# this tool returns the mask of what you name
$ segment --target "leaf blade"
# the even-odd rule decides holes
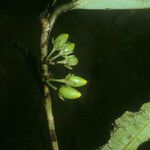
[[[101,10],[108,9],[149,9],[150,7],[150,0],[77,0],[75,1],[75,5],[74,9],[101,9]]]
[[[115,121],[115,125],[114,130],[111,134],[110,140],[102,147],[101,147],[97,150],[136,150],[138,147],[140,145],[146,141],[148,141],[150,138],[150,102],[148,103],[146,103],[142,106],[140,111],[135,113],[129,112],[128,111],[123,114],[122,117],[121,117]]]

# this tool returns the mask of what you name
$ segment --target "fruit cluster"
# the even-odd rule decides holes
[[[69,69],[73,69],[72,66],[74,66],[78,64],[78,60],[76,56],[71,54],[73,53],[75,48],[75,44],[70,42],[68,42],[69,35],[67,34],[62,34],[58,36],[54,41],[54,38],[52,42],[53,44],[53,48],[52,50],[47,57],[46,60],[48,63],[53,65],[56,64],[63,64],[64,66],[65,67]],[[57,82],[65,84],[65,85],[60,86],[58,90],[58,95],[62,100],[67,99],[76,99],[80,97],[81,97],[82,94],[77,90],[75,88],[83,86],[88,83],[87,82],[87,81],[81,77],[77,76],[73,74],[69,73],[64,79],[57,79],[51,78],[48,82],[47,84],[53,88],[53,89],[57,90],[57,86],[56,88],[52,83],[53,82]],[[59,58],[61,57],[64,59],[60,60],[55,60]]]

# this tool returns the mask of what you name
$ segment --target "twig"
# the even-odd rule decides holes
[[[63,12],[70,10],[74,7],[74,3],[73,2],[71,3],[64,4],[57,8],[51,16],[49,12],[48,11],[48,7],[41,15],[41,16],[40,20],[42,25],[41,42],[40,46],[41,48],[41,63],[42,75],[43,87],[44,103],[46,114],[48,124],[49,132],[51,140],[52,150],[59,150],[58,144],[57,137],[55,129],[54,119],[52,109],[52,104],[49,89],[47,83],[48,80],[49,82],[50,76],[48,70],[49,70],[49,66],[48,65],[45,61],[45,60],[48,55],[48,45],[50,34],[54,25],[55,22],[59,14],[60,14]]]

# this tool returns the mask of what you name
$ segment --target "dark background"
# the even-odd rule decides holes
[[[53,30],[52,35],[54,37],[62,33],[68,33],[71,41],[76,43],[76,54],[79,59],[79,64],[72,72],[82,76],[88,80],[88,85],[81,89],[83,96],[80,100],[74,101],[64,101],[59,100],[56,93],[52,93],[53,108],[60,150],[95,150],[100,145],[104,145],[109,138],[109,134],[114,120],[119,117],[127,110],[132,111],[136,111],[144,102],[148,102],[150,98],[150,20],[150,10],[110,11],[85,11],[77,10],[62,14],[58,19]],[[0,149],[3,150],[7,149],[14,150],[50,150],[46,120],[40,91],[38,85],[40,81],[39,78],[40,50],[39,46],[40,42],[40,31],[41,31],[39,19],[40,12],[47,6],[47,0],[24,0],[20,1],[14,0],[15,1],[1,3],[0,8],[0,131],[1,140]],[[12,39],[16,39],[24,47],[28,49],[27,65],[17,51]],[[56,78],[65,76],[68,72],[68,70],[58,66],[51,69],[52,73]],[[138,149],[150,149],[150,144],[146,143]]]

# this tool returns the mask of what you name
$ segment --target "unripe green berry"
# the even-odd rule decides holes
[[[76,56],[74,55],[70,55],[64,59],[66,60],[66,65],[69,66],[74,66],[78,64],[78,60]]]
[[[74,74],[68,74],[65,79],[66,80],[66,84],[67,84],[73,87],[79,87],[83,86],[87,84],[87,80],[83,79],[84,78],[77,76],[72,75]]]
[[[69,35],[65,33],[66,34],[60,34],[59,37],[58,35],[54,41],[54,47],[55,49],[62,48],[66,43],[68,41]]]
[[[76,99],[80,97],[81,97],[82,94],[80,92],[73,88],[69,86],[61,86],[58,91],[58,94],[59,96],[62,100],[67,99],[73,99],[71,100]]]
[[[73,53],[75,46],[75,44],[73,43],[67,42],[64,47],[64,49],[63,47],[61,51],[62,55],[62,56],[66,56],[72,53]]]
[[[66,56],[64,60],[60,61],[57,61],[58,64],[64,64],[65,67],[69,69],[72,69],[71,66],[74,66],[78,64],[78,60],[77,57],[76,57],[73,55],[68,55],[70,56]]]

